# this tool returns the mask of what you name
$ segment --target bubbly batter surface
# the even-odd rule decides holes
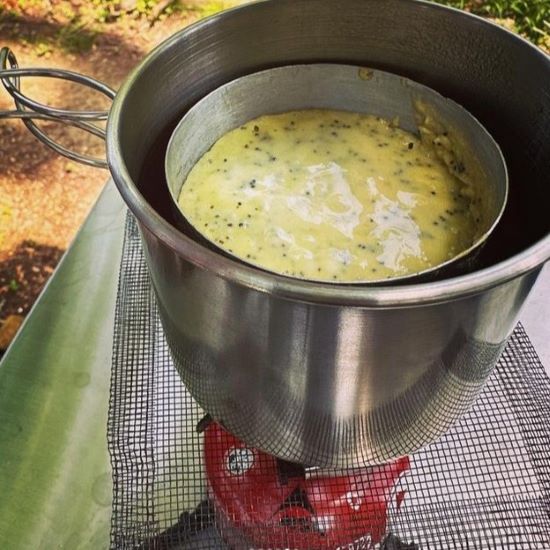
[[[384,279],[419,272],[446,261],[472,245],[476,235],[477,224],[470,208],[471,193],[434,152],[415,136],[380,118],[351,112],[312,109],[260,117],[224,135],[193,167],[182,188],[178,204],[189,222],[219,247],[247,262],[271,271],[294,277],[330,282],[355,282]]]

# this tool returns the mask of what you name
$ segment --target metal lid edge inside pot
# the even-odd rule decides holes
[[[471,244],[452,257],[416,272],[374,279],[347,281],[321,281],[304,277],[293,277],[311,282],[326,282],[343,285],[373,285],[415,283],[440,279],[473,269],[476,256],[502,217],[508,197],[508,176],[506,164],[500,147],[479,121],[458,104],[423,85],[395,74],[353,65],[318,63],[284,66],[253,73],[234,80],[214,90],[191,108],[183,117],[172,134],[165,154],[165,173],[175,216],[184,231],[228,256],[271,273],[277,272],[225,250],[189,221],[178,203],[182,200],[186,179],[193,167],[223,135],[263,115],[313,109],[324,109],[377,116],[418,137],[420,126],[431,126],[435,133],[423,128],[431,137],[421,137],[421,142],[433,149],[432,154],[444,164],[442,158],[448,158],[446,169],[463,185],[475,192],[471,202],[476,205],[477,226]],[[438,139],[446,140],[447,148],[434,146]],[[366,175],[370,173],[366,164],[361,173]]]

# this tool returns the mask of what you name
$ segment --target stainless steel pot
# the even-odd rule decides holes
[[[550,165],[550,61],[544,54],[515,35],[475,17],[431,3],[411,0],[269,0],[229,11],[199,23],[171,37],[144,60],[119,91],[110,113],[107,136],[110,169],[121,193],[137,219],[168,342],[181,377],[200,404],[239,438],[277,456],[309,464],[344,467],[384,461],[410,452],[438,437],[470,406],[494,366],[543,263],[550,257],[547,172]],[[220,255],[181,233],[173,223],[162,163],[169,135],[186,110],[213,89],[242,75],[274,66],[323,61],[376,67],[416,80],[457,101],[477,117],[502,147],[510,172],[510,196],[507,211],[482,253],[480,267],[471,274],[427,284],[369,288],[313,283],[276,276]]]

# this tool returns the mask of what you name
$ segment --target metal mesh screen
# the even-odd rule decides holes
[[[302,468],[252,450],[206,419],[199,434],[196,427],[205,415],[186,390],[173,367],[160,322],[135,223],[129,215],[120,276],[116,316],[108,433],[114,485],[111,548],[343,548],[422,549],[479,548],[550,549],[550,382],[522,326],[517,327],[497,367],[475,405],[454,427],[435,443],[409,457],[384,466],[337,472]]]

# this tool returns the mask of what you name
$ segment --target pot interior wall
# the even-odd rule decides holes
[[[136,78],[125,102],[120,131],[125,162],[144,197],[166,219],[173,222],[170,200],[164,176],[164,153],[172,130],[187,109],[212,89],[239,76],[269,67],[291,63],[333,61],[375,67],[406,76],[433,88],[460,103],[482,122],[502,148],[510,172],[510,199],[505,215],[480,256],[478,266],[484,267],[510,257],[547,235],[550,230],[550,217],[547,213],[548,168],[550,164],[550,99],[548,93],[550,78],[550,60],[530,46],[506,31],[467,15],[432,4],[407,0],[345,0],[337,4],[329,0],[276,0],[260,3],[223,14],[186,31],[185,39],[174,38]]]

